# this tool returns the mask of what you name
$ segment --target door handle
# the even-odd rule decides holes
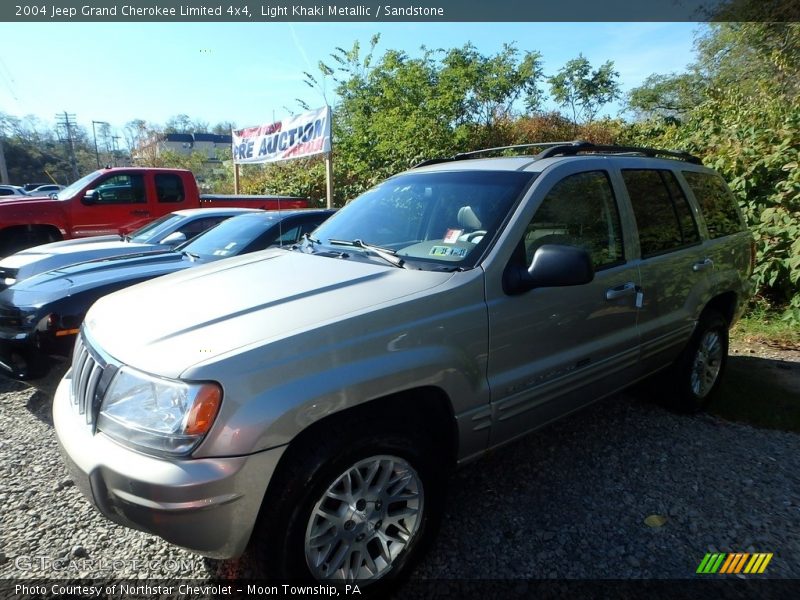
[[[609,301],[630,295],[635,295],[637,291],[637,287],[635,282],[625,282],[627,283],[607,289],[605,295],[605,299]]]
[[[702,261],[693,264],[692,269],[694,272],[700,272],[708,270],[712,268],[714,264],[712,260],[707,258]]]
[[[129,214],[136,215],[147,216],[150,214],[148,210],[132,210]]]

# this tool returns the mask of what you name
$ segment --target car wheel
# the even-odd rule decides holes
[[[361,424],[358,429],[373,433],[350,436],[331,430],[321,436],[314,436],[314,445],[289,457],[270,487],[254,537],[254,546],[259,571],[270,577],[323,581],[334,584],[356,583],[370,589],[382,588],[408,571],[425,550],[439,521],[444,499],[446,473],[436,455],[436,447],[428,437],[393,424],[373,422]]]
[[[707,409],[719,385],[727,360],[729,339],[728,334],[728,322],[718,313],[709,311],[702,314],[689,343],[675,364],[676,376],[673,380],[675,384],[675,398],[678,408],[686,412],[695,413]]]

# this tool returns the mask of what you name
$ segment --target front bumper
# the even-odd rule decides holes
[[[95,432],[70,402],[70,372],[57,387],[53,403],[53,420],[60,448],[76,485],[104,516],[117,523],[154,534],[172,543],[207,556],[224,559],[233,558],[241,554],[247,546],[267,486],[285,447],[280,447],[246,456],[194,459],[163,459],[142,454],[119,445],[101,432]]]
[[[35,329],[30,331],[18,330],[0,329],[0,372],[19,379],[27,379],[44,375],[53,363],[52,356],[56,355],[64,357],[68,357],[75,343],[75,334],[56,336],[49,332],[40,332]]]

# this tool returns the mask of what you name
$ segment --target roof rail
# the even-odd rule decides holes
[[[536,147],[561,146],[573,143],[569,141],[559,141],[555,142],[546,142],[522,144],[512,145],[483,149],[456,154],[452,159],[456,160],[464,159],[471,156],[492,152],[513,149]]]
[[[411,167],[416,168],[440,163],[466,159],[478,155],[487,153],[513,149],[518,149],[534,147],[562,146],[574,143],[569,141],[558,141],[554,142],[546,142],[522,144],[494,147],[467,152],[459,153],[451,157],[427,159]]]
[[[652,157],[666,157],[681,160],[695,164],[702,164],[701,159],[687,152],[634,146],[598,145],[584,141],[574,141],[566,144],[549,147],[536,155],[536,160],[558,156],[573,156],[583,152],[587,153],[608,154],[637,154]]]
[[[477,155],[505,150],[535,147],[548,147],[533,157],[536,160],[558,156],[573,156],[579,153],[618,154],[644,155],[650,157],[666,157],[681,160],[695,164],[702,164],[701,159],[686,152],[634,146],[604,145],[597,145],[590,142],[578,140],[563,142],[547,142],[513,145],[489,148],[456,154],[451,157],[427,159],[411,167],[416,168],[430,165],[460,160],[464,160]]]

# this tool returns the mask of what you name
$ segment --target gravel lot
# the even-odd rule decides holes
[[[756,429],[707,416],[691,417],[674,414],[645,399],[626,394],[609,399],[464,468],[453,477],[446,519],[432,550],[416,573],[423,578],[616,578],[691,578],[706,552],[774,552],[767,574],[777,578],[800,578],[800,434]],[[56,376],[38,384],[39,389],[0,377],[0,578],[66,577],[121,578],[211,578],[203,560],[147,534],[121,528],[100,517],[73,485],[59,457],[50,415],[51,394]],[[226,566],[229,574],[247,577],[250,571],[246,558]],[[780,369],[800,381],[800,363],[784,362]],[[663,526],[653,528],[644,523],[650,514],[666,517]]]

